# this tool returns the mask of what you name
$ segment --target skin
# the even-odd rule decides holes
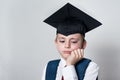
[[[62,58],[66,60],[66,66],[73,65],[74,65],[84,57],[84,50],[86,46],[86,41],[84,40],[82,35],[78,33],[67,35],[69,36],[65,36],[59,33],[58,33],[55,40],[56,47],[62,57]]]

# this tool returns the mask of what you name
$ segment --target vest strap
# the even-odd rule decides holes
[[[56,76],[57,68],[60,61],[60,59],[57,60],[49,61],[47,65],[46,74],[45,80],[55,80]]]

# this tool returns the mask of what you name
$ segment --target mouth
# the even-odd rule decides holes
[[[71,54],[71,51],[63,51],[64,54]]]

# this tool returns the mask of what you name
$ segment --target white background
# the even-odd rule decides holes
[[[0,80],[41,80],[41,77],[43,69],[46,64],[49,60],[59,58],[59,54],[56,50],[54,43],[55,34],[56,30],[42,21],[45,19],[61,7],[68,2],[69,2],[85,12],[100,21],[103,25],[90,32],[86,34],[87,46],[86,50],[85,51],[85,57],[91,58],[92,60],[98,64],[100,68],[99,73],[99,80],[119,80],[120,78],[119,74],[120,70],[120,41],[120,11],[119,7],[120,3],[120,0],[0,0]]]

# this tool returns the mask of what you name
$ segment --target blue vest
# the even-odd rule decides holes
[[[50,61],[47,66],[46,71],[46,73],[45,80],[55,80],[56,76],[57,68],[60,61],[61,60],[52,60],[54,61]],[[88,66],[91,61],[92,60],[84,58],[78,62],[75,66],[76,72],[77,72],[78,80],[83,80],[84,78],[85,72]]]

